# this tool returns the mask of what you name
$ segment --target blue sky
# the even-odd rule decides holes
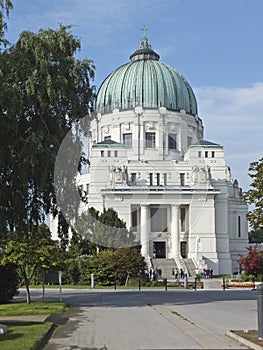
[[[129,61],[130,54],[134,52],[142,36],[141,27],[148,26],[147,36],[155,51],[161,56],[160,60],[174,67],[184,75],[194,89],[198,102],[200,117],[203,121],[205,129],[205,139],[224,145],[227,162],[231,168],[233,178],[237,178],[244,190],[249,188],[250,179],[247,174],[250,161],[255,161],[263,156],[263,71],[262,67],[263,57],[263,0],[257,0],[91,0],[12,0],[14,7],[10,14],[6,38],[14,44],[23,30],[38,32],[40,28],[50,28],[57,29],[59,24],[74,25],[71,32],[81,40],[81,51],[77,56],[94,60],[96,71],[95,85],[99,86],[105,77],[119,66]]]

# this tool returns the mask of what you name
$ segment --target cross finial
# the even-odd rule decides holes
[[[148,29],[144,24],[143,28],[141,28],[142,32],[143,32],[143,36],[146,37],[146,36]]]

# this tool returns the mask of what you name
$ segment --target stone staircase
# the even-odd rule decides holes
[[[159,258],[155,258],[157,259],[152,259],[153,268],[160,268],[162,271],[162,278],[166,278],[170,280],[170,279],[174,279],[174,277],[172,274],[172,269],[175,269],[177,266],[174,259],[169,259]]]
[[[185,264],[187,268],[188,274],[189,276],[187,277],[195,278],[196,274],[196,268],[194,264],[192,259],[187,259],[185,258],[183,259]]]
[[[175,278],[172,274],[172,269],[178,268],[179,271],[181,267],[177,265],[174,259],[155,258],[157,259],[152,259],[152,262],[153,268],[160,268],[162,271],[162,278],[173,279]],[[188,277],[193,278],[195,278],[196,274],[196,268],[194,264],[192,259],[188,259],[184,258],[185,259],[180,259],[182,260],[180,264],[183,269],[183,270],[188,272]]]

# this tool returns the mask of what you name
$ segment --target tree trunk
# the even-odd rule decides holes
[[[31,302],[31,297],[29,287],[29,281],[26,277],[25,279],[25,286],[26,290],[27,302],[29,305]]]

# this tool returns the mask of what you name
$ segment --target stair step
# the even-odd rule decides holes
[[[177,266],[174,259],[168,259],[156,258],[152,260],[152,261],[154,268],[160,268],[162,271],[162,278],[165,278],[170,279],[174,278],[173,273],[172,275],[172,270],[176,268]]]

